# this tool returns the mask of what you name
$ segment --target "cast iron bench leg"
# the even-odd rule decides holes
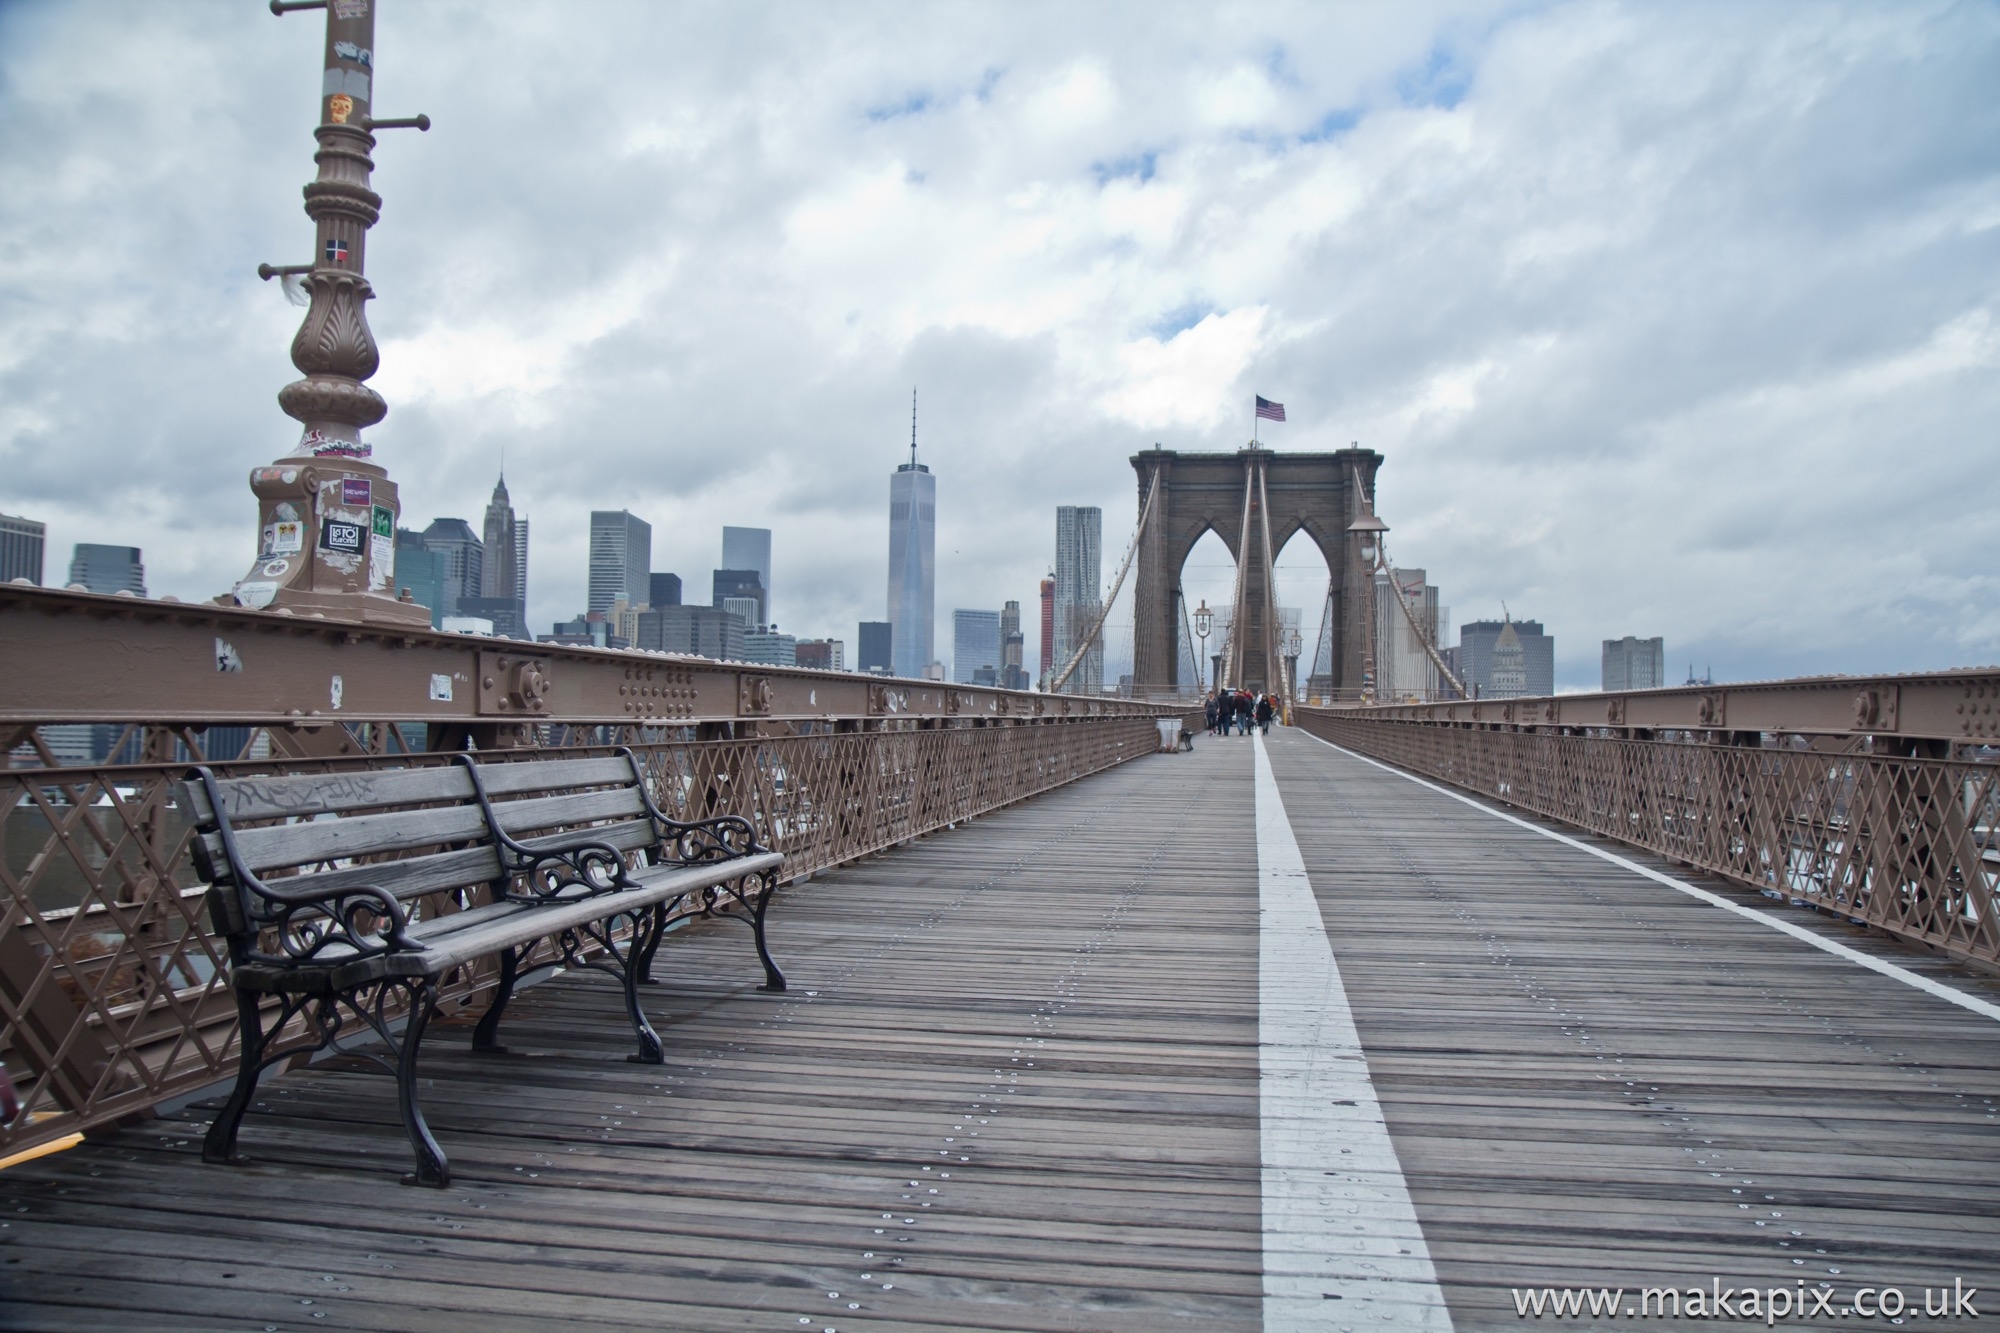
[[[246,1160],[236,1150],[238,1130],[253,1097],[261,1074],[268,1062],[265,1052],[267,1037],[262,1024],[261,995],[239,989],[235,991],[240,1023],[240,1063],[235,1085],[223,1108],[217,1114],[204,1138],[203,1161],[213,1164],[241,1164]]]
[[[425,1121],[417,1095],[417,1062],[420,1045],[432,1013],[436,994],[434,982],[425,980],[409,984],[411,1005],[397,1064],[399,1107],[405,1128],[415,1153],[417,1170],[403,1177],[403,1183],[442,1188],[448,1186],[450,1177],[448,1161]]]
[[[501,951],[499,985],[495,997],[475,1028],[471,1047],[475,1052],[487,1054],[504,1054],[507,1048],[497,1043],[497,1035],[501,1018],[515,988],[521,950],[508,948]]]
[[[639,983],[649,985],[658,984],[653,975],[653,964],[665,932],[664,925],[668,904],[662,903],[654,906],[651,910],[656,919],[655,927],[649,935],[643,948],[634,950],[633,957],[639,976]]]
[[[765,886],[754,907],[753,924],[756,947],[766,974],[766,981],[762,989],[768,992],[784,992],[787,988],[786,980],[768,950],[766,938],[765,915],[776,888],[775,875],[763,876]]]
[[[633,912],[633,932],[627,944],[621,967],[626,1003],[639,1045],[639,1052],[626,1058],[632,1063],[664,1064],[663,1043],[649,1022],[639,996],[645,962],[649,960],[662,932],[664,921],[664,909],[656,905]]]

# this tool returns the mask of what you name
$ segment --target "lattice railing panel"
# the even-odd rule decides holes
[[[2000,769],[1981,763],[1700,743],[1454,727],[1350,718],[1328,711],[1298,710],[1299,726],[1329,741],[1514,806],[1658,853],[1690,866],[1820,907],[1964,958],[2000,963],[2000,922],[1993,911],[1997,863],[1984,859],[2000,816]]]
[[[11,1130],[0,1131],[0,1154],[120,1119],[233,1074],[237,1020],[225,973],[226,946],[209,930],[200,880],[189,857],[190,825],[171,793],[185,762],[114,767],[11,769],[0,775],[0,1052],[21,1090],[24,1114]],[[807,735],[711,742],[636,744],[663,809],[684,819],[739,812],[752,818],[766,843],[786,854],[786,878],[796,878],[875,852],[1155,750],[1158,730],[1150,717]],[[449,762],[449,756],[418,754],[315,760],[246,760],[218,766],[231,775],[314,772]],[[448,1008],[476,1000],[494,981],[490,966],[448,977],[443,994]],[[457,910],[474,903],[464,894],[425,903],[426,912]]]

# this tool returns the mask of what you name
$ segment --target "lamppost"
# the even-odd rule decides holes
[[[1202,677],[1201,684],[1201,692],[1205,695],[1208,691],[1208,661],[1205,649],[1206,640],[1212,629],[1213,613],[1206,605],[1204,598],[1194,613],[1194,629],[1200,643],[1200,656],[1198,660],[1198,667]]]
[[[1356,552],[1364,571],[1364,614],[1366,623],[1361,698],[1363,704],[1374,704],[1376,691],[1376,612],[1374,592],[1375,574],[1381,550],[1381,537],[1388,529],[1387,525],[1377,518],[1370,509],[1350,525],[1347,531],[1355,538]]]
[[[1299,628],[1291,627],[1284,630],[1282,650],[1288,662],[1287,676],[1290,687],[1290,697],[1286,701],[1288,705],[1302,697],[1304,692],[1297,675],[1297,665],[1302,649],[1302,634]]]
[[[428,116],[383,121],[372,117],[375,12],[378,0],[270,0],[273,14],[324,7],[327,11],[315,180],[305,187],[305,211],[316,225],[311,264],[258,268],[261,278],[301,276],[311,306],[291,346],[292,361],[305,377],[280,390],[279,405],[303,427],[298,442],[272,465],[253,469],[249,483],[261,506],[257,561],[222,602],[324,617],[408,626],[429,625],[430,609],[398,598],[393,581],[399,492],[360,435],[386,415],[387,403],[365,383],[379,368],[379,355],[363,306],[374,295],[363,274],[367,232],[378,219],[382,198],[369,188],[376,129],[429,127]]]

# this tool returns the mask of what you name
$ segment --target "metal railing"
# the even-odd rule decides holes
[[[1989,673],[1955,673],[1949,677],[1777,682],[1765,686],[1624,696],[1578,696],[1399,709],[1298,709],[1294,718],[1305,730],[1341,746],[1512,806],[1632,845],[1796,903],[1808,904],[1963,959],[2000,964],[2000,921],[1995,918],[1994,891],[2000,867],[2000,771],[1982,747],[1922,733],[1922,718],[1948,734],[1968,731],[1969,711],[1947,711],[1949,693],[1960,710],[2000,699],[2000,679]],[[1561,720],[1636,714],[1683,720],[1681,728],[1561,725]],[[1918,706],[1901,714],[1916,733],[1854,730],[1882,726],[1884,698]],[[1734,724],[1727,732],[1698,720],[1703,709]],[[1489,711],[1493,720],[1452,719],[1451,712]],[[1751,729],[1781,718],[1794,719],[1790,728]]]
[[[237,1020],[225,973],[226,948],[210,928],[175,782],[204,757],[228,775],[322,772],[451,762],[447,750],[474,744],[490,758],[585,754],[628,745],[643,759],[662,809],[689,818],[742,813],[785,858],[787,880],[866,856],[1158,749],[1158,719],[1180,709],[627,652],[579,650],[439,634],[394,632],[251,612],[9,588],[0,591],[0,729],[17,766],[0,771],[0,1049],[21,1091],[24,1115],[0,1134],[0,1154],[133,1116],[234,1074]],[[99,727],[103,750],[144,763],[51,763],[64,733]],[[498,973],[489,963],[445,978],[446,1010],[478,1005]]]

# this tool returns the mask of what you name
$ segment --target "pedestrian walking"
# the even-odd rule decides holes
[[[1268,736],[1269,726],[1275,711],[1270,695],[1259,693],[1254,712],[1255,719],[1264,734]]]

